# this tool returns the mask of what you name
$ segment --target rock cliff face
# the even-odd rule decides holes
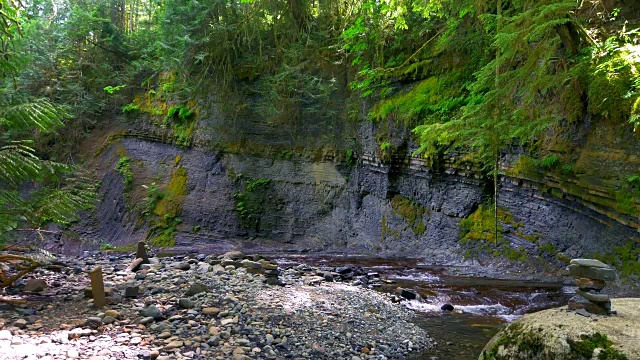
[[[516,269],[525,262],[542,270],[562,267],[555,259],[555,250],[574,257],[608,253],[632,240],[638,241],[639,219],[618,211],[605,200],[616,197],[581,184],[569,187],[570,180],[554,178],[552,174],[536,174],[517,171],[519,156],[505,154],[502,160],[503,175],[500,179],[499,205],[509,216],[509,221],[503,221],[503,241],[524,256],[510,260],[498,253],[469,256],[468,245],[460,242],[460,220],[471,216],[491,195],[492,183],[474,166],[454,158],[444,159],[434,168],[422,159],[410,156],[411,146],[406,132],[398,136],[407,151],[397,153],[393,160],[381,162],[373,124],[365,123],[358,129],[336,129],[324,124],[324,130],[299,124],[286,126],[256,127],[248,120],[234,125],[212,108],[202,115],[190,148],[171,145],[171,137],[156,128],[120,132],[93,162],[100,181],[100,205],[79,227],[82,238],[98,243],[123,244],[146,238],[153,225],[149,217],[142,216],[147,188],[154,182],[161,188],[166,187],[177,167],[186,169],[186,195],[179,198],[180,213],[171,230],[178,247],[202,247],[222,251],[238,246],[274,251],[308,249],[312,251],[385,256],[422,257],[427,263],[455,265],[494,265],[498,268]],[[132,159],[133,185],[127,190],[114,166],[122,155]],[[636,149],[626,149],[627,158],[621,164],[637,161]]]

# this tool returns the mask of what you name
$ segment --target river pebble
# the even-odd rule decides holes
[[[25,305],[5,308],[0,311],[0,351],[3,359],[52,359],[83,358],[90,359],[280,359],[289,358],[324,359],[402,359],[413,354],[419,354],[434,345],[427,333],[412,323],[413,312],[398,304],[395,296],[377,292],[369,288],[380,281],[379,275],[363,273],[356,268],[318,269],[305,265],[283,268],[263,257],[235,252],[220,257],[199,255],[195,257],[179,256],[155,259],[135,272],[125,271],[133,259],[129,255],[96,252],[85,258],[59,257],[61,268],[56,271],[41,269],[33,273],[34,277],[47,283],[42,291],[29,293],[30,301]],[[96,310],[90,297],[88,271],[97,266],[102,266],[105,284],[110,285],[108,306]],[[18,296],[29,279],[20,281],[7,291]],[[126,290],[133,287],[140,289],[134,297],[130,290],[125,297]]]

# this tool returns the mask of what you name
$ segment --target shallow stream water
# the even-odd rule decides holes
[[[301,263],[322,267],[335,267],[349,264],[362,267],[366,272],[376,272],[395,283],[382,285],[376,290],[392,293],[399,287],[412,289],[420,294],[422,299],[403,302],[408,308],[416,311],[415,323],[426,330],[437,343],[436,347],[412,359],[466,360],[477,359],[484,346],[494,335],[508,324],[524,314],[562,305],[566,303],[571,291],[560,284],[481,278],[459,275],[451,275],[450,269],[425,265],[413,260],[398,260],[319,256],[290,255],[277,258],[277,262],[282,266],[291,266]],[[440,310],[443,304],[452,304],[457,311],[449,312]]]

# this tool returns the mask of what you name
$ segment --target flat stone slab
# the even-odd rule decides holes
[[[610,299],[608,294],[603,294],[587,292],[585,291],[579,290],[576,292],[588,300],[593,302],[600,303],[604,303],[609,301]]]
[[[608,267],[604,268],[600,267],[590,267],[582,266],[577,264],[573,264],[568,266],[570,275],[575,277],[586,278],[595,280],[612,281],[616,279],[616,274],[614,270]]]
[[[587,267],[604,268],[609,268],[609,266],[598,260],[594,259],[571,259],[570,264],[574,265],[578,265]]]
[[[596,290],[600,290],[604,288],[606,284],[606,282],[601,280],[596,280],[585,278],[576,278],[574,281],[579,288],[588,290],[591,289]]]

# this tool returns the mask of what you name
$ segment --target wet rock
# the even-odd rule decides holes
[[[409,300],[413,300],[417,298],[417,294],[414,292],[406,289],[402,289],[400,293],[400,296],[404,298]]]
[[[441,310],[444,311],[452,311],[454,310],[454,306],[450,304],[445,304],[441,306]]]

